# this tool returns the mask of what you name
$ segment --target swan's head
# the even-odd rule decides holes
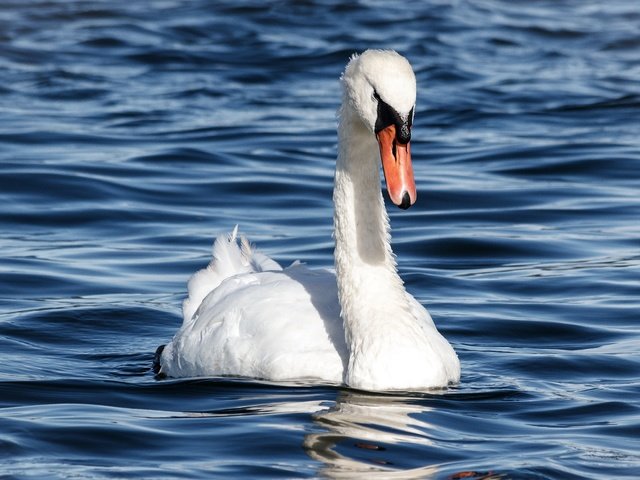
[[[410,146],[411,130],[415,108],[416,94],[416,79],[411,66],[405,58],[393,51],[368,50],[358,56],[354,56],[348,64],[342,77],[345,98],[344,107],[352,110],[377,139],[389,196],[392,202],[403,209],[410,207],[416,200],[417,195],[411,162]]]

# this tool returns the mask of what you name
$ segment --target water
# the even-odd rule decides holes
[[[635,1],[508,2],[495,0],[393,4],[382,2],[229,2],[11,1],[0,5],[0,478],[240,478],[305,477],[530,479],[637,478],[640,473],[640,340],[638,328],[640,305],[640,116],[639,7]],[[335,113],[339,100],[337,79],[351,53],[370,47],[396,48],[415,66],[420,90],[412,145],[420,202],[407,212],[391,209],[395,251],[406,286],[429,310],[462,359],[462,384],[443,393],[382,395],[314,385],[281,385],[238,379],[155,380],[150,369],[155,348],[168,340],[180,324],[180,305],[189,275],[206,264],[213,236],[238,224],[260,248],[284,264],[299,258],[314,266],[332,266],[331,187],[336,146]]]

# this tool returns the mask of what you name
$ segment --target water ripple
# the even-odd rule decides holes
[[[640,465],[638,298],[640,294],[638,137],[640,15],[632,2],[428,2],[397,8],[375,1],[237,2],[9,1],[0,4],[0,103],[4,112],[0,122],[0,350],[0,476],[63,478],[283,477],[484,479],[635,478]],[[399,267],[408,289],[425,304],[462,359],[463,382],[445,391],[386,395],[318,385],[282,385],[236,378],[156,381],[150,368],[155,348],[168,340],[181,320],[180,307],[189,274],[206,265],[213,236],[238,224],[261,249],[285,264],[300,258],[313,266],[332,267],[332,178],[336,151],[335,114],[340,100],[337,79],[351,53],[370,47],[398,48],[415,67],[419,90],[412,151],[420,201],[409,211],[390,210]]]

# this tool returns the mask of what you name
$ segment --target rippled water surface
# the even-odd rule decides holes
[[[481,479],[636,478],[640,475],[640,221],[640,12],[636,1],[551,1],[361,2],[51,1],[8,0],[0,7],[0,478],[257,478],[288,477]],[[335,114],[339,101],[338,78],[350,54],[371,47],[395,48],[407,56],[417,72],[419,91],[412,150],[420,200],[410,211],[390,210],[398,265],[409,290],[425,305],[460,356],[463,372],[461,385],[434,394],[376,395],[333,387],[277,384],[229,378],[156,381],[150,369],[155,347],[169,340],[180,323],[180,307],[190,274],[207,263],[213,236],[238,225],[260,249],[285,264],[299,258],[314,266],[332,266],[332,177],[336,151]]]

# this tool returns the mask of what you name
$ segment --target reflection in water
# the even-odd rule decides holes
[[[431,438],[442,438],[447,435],[423,419],[432,409],[419,397],[375,394],[351,391],[340,391],[335,406],[328,410],[316,411],[313,417],[316,424],[323,428],[326,432],[306,434],[304,441],[304,447],[310,457],[325,464],[318,473],[329,478],[426,479],[435,478],[440,466],[457,457],[457,451],[450,451],[448,457],[443,455],[443,445],[435,445]],[[502,480],[506,475],[492,471],[465,470],[452,472],[444,478],[451,480]],[[454,449],[445,446],[446,451]]]
[[[397,396],[368,394],[350,391],[344,391],[339,394],[335,406],[329,410],[317,413],[314,417],[314,422],[329,431],[309,434],[305,437],[304,446],[309,455],[314,459],[321,461],[326,465],[319,473],[331,478],[350,478],[361,475],[367,478],[431,478],[438,469],[430,465],[417,466],[409,465],[405,468],[396,464],[401,456],[394,450],[401,445],[431,446],[432,442],[424,432],[433,430],[433,426],[418,418],[431,409],[418,403],[416,398]]]

